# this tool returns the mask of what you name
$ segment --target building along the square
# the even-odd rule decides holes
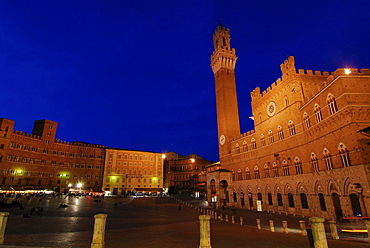
[[[280,67],[283,76],[261,93],[259,86],[251,92],[252,113],[254,120],[254,129],[245,133],[240,133],[238,105],[234,70],[237,60],[235,49],[230,47],[230,30],[220,24],[213,35],[214,51],[211,57],[211,66],[214,74],[216,93],[217,122],[218,128],[220,165],[215,166],[215,170],[208,169],[207,180],[208,200],[218,207],[224,205],[255,210],[260,206],[263,211],[277,212],[287,214],[323,217],[327,219],[338,219],[349,216],[370,216],[370,141],[369,137],[370,115],[370,69],[339,68],[333,73],[300,69],[296,70],[294,57],[290,56]]]
[[[0,117],[0,190],[3,192],[18,192],[22,191],[35,192],[41,192],[48,190],[60,193],[64,193],[73,190],[88,192],[101,192],[104,161],[104,147],[100,145],[90,144],[83,142],[66,142],[56,138],[56,134],[58,123],[50,120],[41,120],[35,121],[32,134],[14,130],[14,121]]]
[[[125,196],[131,194],[139,195],[146,194],[161,194],[163,191],[163,168],[164,154],[160,153],[145,151],[128,150],[116,148],[105,148],[106,155],[105,164],[105,169],[103,181],[103,187],[106,195],[121,195]]]

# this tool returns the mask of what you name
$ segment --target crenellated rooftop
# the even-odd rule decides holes
[[[298,73],[296,72],[295,65],[294,57],[290,56],[284,63],[280,65],[282,73],[282,77],[278,79],[273,83],[265,90],[261,94],[260,88],[256,87],[251,93],[252,102],[253,101],[257,100],[263,97],[284,81],[288,77],[292,75],[309,76],[326,77],[327,84],[336,78],[340,76],[368,75],[370,75],[370,69],[366,68],[361,69],[359,73],[357,68],[340,68],[335,71],[331,74],[327,71],[317,71],[310,70],[298,69]]]

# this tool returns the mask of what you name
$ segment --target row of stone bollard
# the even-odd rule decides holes
[[[91,248],[104,248],[105,244],[105,234],[106,224],[107,214],[97,214],[93,216],[95,217],[94,226],[93,237],[91,245]],[[5,238],[4,236],[8,218],[10,214],[9,212],[0,212],[0,245],[4,245]]]
[[[316,217],[312,217],[308,219],[313,230],[309,229],[311,235],[312,233],[312,237],[309,237],[310,247],[322,248],[326,248],[328,247],[325,230],[324,225],[324,219]],[[210,229],[210,221],[211,215],[199,215],[200,227],[200,244],[199,248],[211,248]],[[305,229],[305,221],[300,221],[300,225],[302,234],[302,236],[307,236],[307,233]],[[284,233],[288,234],[288,228],[287,221],[282,221]],[[271,232],[275,232],[274,223],[272,219],[269,222]],[[261,219],[257,219],[257,225],[258,229],[261,229],[260,220]],[[368,233],[370,233],[369,226],[367,223]],[[226,214],[225,222],[228,219]],[[330,224],[334,224],[332,221]],[[222,219],[222,214],[221,217]],[[339,238],[334,238],[337,239]]]

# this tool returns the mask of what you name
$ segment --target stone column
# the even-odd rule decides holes
[[[260,219],[256,219],[257,224],[257,228],[260,229],[261,229]]]
[[[314,245],[315,248],[328,248],[324,225],[324,220],[323,218],[315,217],[310,217],[309,220],[311,224],[312,228],[312,230]]]
[[[199,248],[211,248],[210,231],[210,216],[206,215],[201,215],[199,216],[200,226],[200,243]]]
[[[339,239],[339,237],[337,229],[337,225],[336,221],[329,221],[330,228],[331,232],[331,235],[333,239]]]
[[[283,233],[288,234],[289,233],[288,228],[288,226],[287,221],[282,221],[283,231]]]
[[[365,224],[367,229],[368,235],[368,239],[370,244],[370,220],[365,220]]]
[[[300,220],[299,222],[301,231],[301,235],[303,236],[307,236],[306,226],[305,225],[305,221],[304,220]]]
[[[91,244],[91,248],[104,248],[105,244],[105,240],[104,242],[105,236],[105,231],[107,214],[95,214],[94,216],[95,220],[94,225],[93,240]]]
[[[269,220],[270,230],[271,232],[275,232],[274,223],[274,221],[273,220]]]
[[[243,217],[240,217],[240,225],[243,225]]]
[[[229,215],[225,215],[225,221],[228,222],[229,221],[228,216]]]
[[[235,222],[235,217],[233,216],[231,216],[231,220],[234,225]]]
[[[2,244],[3,246],[5,238],[4,240],[5,231],[7,223],[8,217],[10,213],[8,212],[0,212],[0,244],[1,246]]]

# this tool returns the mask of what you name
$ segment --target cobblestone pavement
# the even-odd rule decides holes
[[[67,248],[90,247],[93,233],[94,214],[104,213],[108,215],[106,228],[105,247],[109,248],[142,247],[175,248],[199,247],[199,222],[198,217],[201,213],[183,204],[179,210],[179,203],[168,197],[138,198],[106,198],[99,201],[94,198],[50,198],[43,198],[41,203],[37,197],[25,202],[25,210],[15,208],[2,210],[10,213],[5,234],[5,244],[0,246],[9,248],[18,247],[56,247]],[[309,247],[307,238],[295,233],[284,234],[277,231],[273,233],[267,230],[259,230],[248,225],[234,224],[211,219],[211,243],[213,248],[244,247],[284,247],[288,248]],[[336,240],[328,239],[329,247],[347,248],[352,247],[369,247],[367,242]],[[29,212],[32,207],[40,206],[45,210],[41,212],[34,212],[31,218],[22,218],[22,213]],[[63,202],[69,206],[63,209],[58,206]],[[203,204],[199,200],[196,204]]]

